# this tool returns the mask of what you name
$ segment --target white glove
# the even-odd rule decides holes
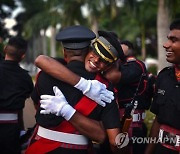
[[[87,96],[89,98],[93,100],[100,105],[104,107],[106,106],[106,103],[111,103],[111,102],[114,98],[114,94],[113,92],[106,89],[106,85],[96,80],[87,80],[82,77],[81,77],[80,81],[74,86],[76,88],[83,92],[83,94]]]
[[[53,89],[53,90],[55,94],[55,96],[49,95],[41,95],[40,105],[41,103],[40,107],[44,109],[39,112],[42,114],[49,114],[51,113],[57,115],[55,116],[60,116],[64,117],[67,121],[73,116],[76,111],[73,107],[70,106],[66,100],[66,99],[62,93],[58,88],[59,87],[54,86]]]

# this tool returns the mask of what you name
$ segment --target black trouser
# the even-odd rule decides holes
[[[62,148],[56,148],[58,149],[54,149],[53,151],[46,153],[49,154],[88,154],[88,151],[86,150],[78,150],[74,149]]]
[[[132,148],[133,154],[144,154],[146,146],[146,144],[144,143],[139,144],[137,143],[133,143],[132,145],[132,140],[131,140],[127,147],[124,149],[124,152],[129,154],[129,149],[127,149],[128,147],[131,148]],[[147,136],[147,129],[144,123],[143,126],[139,128],[135,127],[137,128],[133,128],[132,136],[137,137],[143,137],[143,138]],[[101,147],[96,149],[96,150],[98,154],[109,154],[113,153],[111,152],[108,140],[108,138],[104,143],[99,146]]]
[[[99,148],[96,148],[96,154],[112,154],[112,152],[110,146],[109,141],[107,138],[104,143],[99,145]]]
[[[154,154],[179,154],[179,152],[171,149],[169,149],[163,146],[162,146],[160,143],[156,145],[155,150],[153,153]]]
[[[1,122],[0,127],[0,154],[21,154],[21,149],[19,139],[20,133],[20,129],[18,124],[2,124]]]
[[[141,144],[137,143],[133,143],[135,144],[131,144],[133,149],[133,154],[144,154],[146,147],[147,144],[145,143],[139,143]],[[147,136],[147,132],[144,127],[143,125],[142,128],[133,128],[133,130],[132,135],[136,137],[141,137],[145,138]]]

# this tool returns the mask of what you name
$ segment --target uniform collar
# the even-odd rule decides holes
[[[126,62],[136,61],[136,58],[132,56],[130,56],[126,58]]]
[[[94,79],[94,78],[96,74],[97,73],[94,73],[86,71],[84,62],[79,61],[75,60],[71,61],[67,64],[68,69],[69,68],[72,68],[70,69],[74,71],[73,72],[77,74],[82,75],[82,77],[84,77],[88,79]]]
[[[70,61],[67,65],[75,65],[84,66],[84,62],[76,60],[74,60]]]
[[[175,76],[178,81],[179,84],[180,82],[180,69],[177,65],[173,66],[175,67]]]
[[[20,64],[16,61],[10,60],[3,60],[3,63],[6,64],[18,65]]]
[[[171,78],[174,78],[172,79],[176,82],[174,83],[180,85],[180,82],[178,82],[175,74],[175,65],[168,67],[169,71],[169,73],[168,73]]]

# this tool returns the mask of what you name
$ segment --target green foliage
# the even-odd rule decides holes
[[[1,0],[0,3],[0,42],[2,38],[3,39],[4,39],[10,36],[9,35],[7,28],[5,28],[4,18],[5,20],[6,18],[11,16],[12,12],[12,10],[16,7],[15,2],[14,0]]]
[[[179,15],[180,13],[180,1],[178,0],[172,0],[174,1],[170,0],[165,0],[166,6],[168,6],[170,15],[171,15],[172,19],[174,19],[178,13]],[[179,17],[178,15],[177,17]]]
[[[3,52],[4,44],[0,42],[0,56],[3,56]]]
[[[25,10],[16,17],[17,23],[16,27],[15,25],[13,30],[17,30],[19,35],[23,34],[26,38],[31,39],[35,36],[40,34],[39,33],[42,29],[46,30],[50,26],[56,27],[57,24],[61,25],[61,28],[71,25],[79,24],[84,25],[91,27],[94,19],[97,21],[97,27],[100,29],[112,31],[116,32],[121,39],[127,39],[133,42],[140,54],[143,48],[147,48],[147,55],[153,57],[157,56],[156,52],[157,50],[156,27],[157,11],[158,1],[146,0],[126,0],[122,1],[112,0],[63,0],[19,0]],[[172,15],[172,18],[179,17],[180,13],[180,1],[176,0],[166,0],[166,4],[168,7]],[[10,3],[14,4],[14,0],[4,0],[0,2],[0,7],[3,3],[11,6]],[[88,16],[84,16],[82,10],[85,5],[87,9]],[[146,40],[150,40],[149,44],[146,43]],[[122,5],[118,5],[118,1],[122,3]]]
[[[147,135],[148,133],[148,137],[149,135],[153,121],[154,121],[155,115],[151,112],[148,110],[146,112],[146,117],[144,121],[147,127],[148,131]]]
[[[83,16],[81,10],[81,8],[84,4],[85,3],[81,0],[69,0],[68,4],[66,0],[62,2],[63,6],[62,16],[63,20],[62,24],[63,26],[67,26],[77,24],[81,24],[85,25],[86,24],[86,20]]]
[[[148,68],[148,72],[150,72],[154,75],[157,75],[157,66],[156,65],[152,65]]]
[[[57,57],[64,57],[63,54],[63,49],[61,44],[59,43],[57,43],[56,48],[57,53]]]

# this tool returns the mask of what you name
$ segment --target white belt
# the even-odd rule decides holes
[[[165,130],[161,129],[159,131],[159,140],[162,144],[164,142],[169,138],[164,138],[164,141],[163,139],[163,135],[164,131]],[[176,142],[174,146],[180,146],[180,136],[179,135],[175,135],[176,137],[176,141],[175,142]],[[171,143],[173,141],[174,142],[174,140],[171,139]]]
[[[66,143],[80,145],[86,145],[88,144],[88,140],[85,136],[76,134],[72,134],[61,132],[51,130],[44,128],[40,126],[39,126],[37,134],[42,137],[50,140]]]
[[[18,114],[16,113],[0,113],[0,121],[6,121],[17,120],[18,118]]]
[[[133,114],[133,122],[137,122],[142,120],[143,119],[144,120],[146,116],[145,112],[141,113]]]

